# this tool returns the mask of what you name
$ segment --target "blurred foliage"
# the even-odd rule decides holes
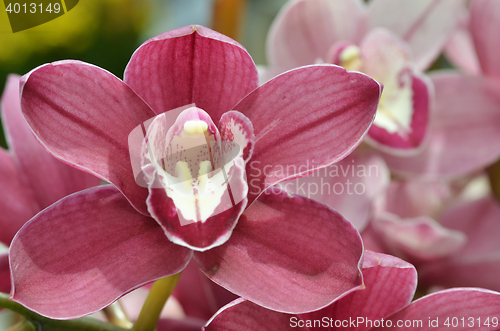
[[[12,33],[4,6],[0,4],[0,87],[2,91],[8,74],[15,73],[22,75],[42,64],[64,59],[76,59],[91,63],[107,69],[119,77],[123,76],[124,69],[131,55],[137,46],[139,37],[147,22],[147,18],[151,7],[151,2],[146,0],[81,0],[76,7],[59,18],[36,27],[16,33]],[[3,132],[0,132],[0,145],[6,147]]]

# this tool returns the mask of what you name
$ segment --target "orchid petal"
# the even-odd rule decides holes
[[[76,193],[61,200],[40,213],[24,226],[13,240],[10,250],[11,267],[13,275],[13,299],[34,311],[48,317],[62,319],[75,318],[98,311],[131,290],[162,277],[177,273],[183,269],[191,257],[191,252],[183,247],[170,243],[165,237],[161,228],[150,218],[137,213],[130,205],[120,192],[110,185],[106,185]]]
[[[395,312],[409,304],[414,295],[417,284],[417,273],[415,268],[411,264],[392,256],[369,251],[365,251],[363,266],[363,276],[365,289],[352,292],[324,309],[315,312],[299,315],[304,320],[311,320],[320,319],[324,316],[334,320],[343,320],[356,319],[360,317],[371,320],[375,320],[383,318]],[[341,328],[351,330],[367,330],[368,328],[363,325],[356,328]]]
[[[207,323],[203,329],[205,331],[233,331],[237,330],[254,331],[271,331],[294,330],[310,330],[306,327],[301,327],[292,323],[300,320],[299,316],[281,313],[264,308],[242,298],[240,298],[227,305],[217,312]]]
[[[221,307],[238,298],[236,295],[226,290],[209,279],[201,272],[196,263],[192,260],[183,271],[173,295],[178,300],[187,316],[199,318],[206,321],[212,317]]]
[[[203,272],[211,279],[227,289],[264,307],[274,310],[294,313],[311,311],[324,307],[348,292],[357,289],[362,283],[361,276],[358,266],[362,253],[362,244],[359,234],[351,224],[335,211],[321,204],[309,199],[297,196],[290,196],[280,191],[276,193],[274,188],[264,195],[243,213],[230,239],[223,245],[204,252],[196,252],[194,257]]]
[[[360,46],[361,56],[363,60],[363,71],[367,74],[380,82],[384,87],[380,100],[373,126],[371,128],[368,135],[368,141],[373,143],[381,149],[397,154],[413,152],[421,146],[427,133],[432,92],[432,85],[425,76],[415,71],[411,55],[405,44],[388,30],[380,28],[372,31],[364,38]]]
[[[479,74],[481,70],[480,67],[471,33],[469,28],[470,24],[470,15],[469,10],[464,10],[464,12],[457,28],[455,32],[446,45],[445,50],[445,55],[448,60],[453,63],[453,65],[463,70],[469,74]]]
[[[42,144],[55,156],[78,168],[91,173],[115,185],[127,198],[138,211],[147,215],[145,202],[148,190],[135,184],[127,142],[129,133],[138,125],[155,115],[150,108],[126,85],[107,71],[79,61],[61,61],[39,67],[22,78],[22,109],[28,124]]]
[[[442,212],[446,202],[451,198],[452,194],[449,186],[442,181],[436,180],[414,179],[416,180],[396,181],[392,181],[387,189],[383,209],[402,218],[413,218],[425,215],[438,219]]]
[[[401,219],[395,215],[390,213],[382,213],[372,220],[373,227],[384,239],[387,245],[399,252],[405,254],[409,258],[415,258],[423,260],[431,260],[450,255],[458,251],[466,242],[467,238],[465,234],[461,232],[447,229],[431,218],[423,216],[412,219]]]
[[[10,75],[8,79],[2,99],[2,113],[10,148],[24,185],[33,197],[33,202],[36,206],[37,211],[43,209],[58,200],[68,195],[90,187],[99,185],[99,179],[91,175],[78,170],[56,159],[46,151],[44,147],[35,139],[22,114],[21,109],[19,87],[20,77],[16,75]]]
[[[328,49],[334,44],[341,41],[359,42],[366,29],[366,16],[363,4],[357,0],[303,0],[299,1],[291,1],[281,10],[270,29],[267,42],[268,58],[272,68],[282,72],[296,67],[325,61]]]
[[[356,72],[350,72],[340,67],[326,64],[295,69],[276,77],[253,91],[234,107],[251,120],[256,138],[252,158],[247,166],[247,176],[249,183],[249,204],[267,188],[281,181],[304,175],[316,169],[327,166],[344,158],[360,143],[373,120],[381,90],[380,85],[366,75]]]
[[[401,0],[397,1],[389,0],[372,0],[369,5],[368,13],[370,28],[380,27],[384,27],[389,29],[410,44],[415,60],[419,69],[423,70],[427,69],[438,56],[456,25],[464,7],[464,1],[458,0],[422,0],[418,1],[408,0]]]
[[[9,263],[8,252],[4,252],[6,253],[0,253],[0,292],[7,293],[9,293],[11,289],[11,276],[10,272]]]
[[[307,197],[323,203],[336,210],[352,223],[360,232],[365,228],[372,214],[373,200],[376,196],[383,192],[389,183],[389,171],[382,158],[374,153],[355,152],[339,162],[306,176],[283,182],[279,184],[285,191]]]
[[[236,300],[222,308],[205,326],[205,330],[310,330],[320,329],[311,326],[319,326],[315,321],[320,321],[323,328],[325,316],[332,330],[335,321],[343,321],[362,317],[372,320],[383,318],[395,312],[409,303],[415,292],[417,277],[415,268],[410,264],[392,256],[366,251],[363,264],[363,277],[366,288],[352,292],[327,307],[317,311],[297,316],[268,310],[242,298]],[[350,328],[343,325],[342,329],[355,330],[367,330],[367,327]],[[308,328],[309,324],[312,328]]]
[[[466,233],[468,238],[466,245],[459,251],[451,257],[423,265],[419,274],[422,284],[427,285],[439,285],[448,287],[457,286],[475,286],[493,289],[500,291],[500,282],[497,276],[500,272],[500,230],[500,208],[493,198],[489,197],[477,201],[460,204],[446,211],[441,220],[442,224],[448,228]]]
[[[500,158],[500,144],[490,143],[500,140],[500,86],[497,82],[484,77],[464,76],[454,72],[442,72],[431,75],[435,87],[436,95],[435,111],[431,123],[429,142],[419,155],[402,158],[386,155],[385,159],[391,169],[403,175],[420,174],[430,176],[437,176],[456,177],[479,169]]]
[[[207,28],[199,26],[188,26],[170,31],[151,39],[140,46],[133,55],[125,71],[124,81],[136,91],[154,110],[158,114],[192,103],[209,113],[213,121],[217,122],[222,114],[230,110],[243,97],[258,86],[258,75],[254,62],[248,53],[240,44],[229,38]]]
[[[8,152],[0,148],[0,182],[2,186],[0,193],[0,242],[9,245],[16,233],[24,224],[27,221],[38,212],[37,206],[33,204],[30,191],[24,184],[22,180],[11,156]]]
[[[500,28],[500,2],[493,0],[476,0],[471,2],[470,11],[470,29],[475,46],[477,55],[483,72],[489,75],[500,77],[500,65],[498,59],[500,55],[500,46],[498,42],[498,32]]]
[[[434,293],[421,298],[413,302],[407,307],[384,319],[386,326],[391,322],[393,330],[399,330],[418,329],[423,327],[434,330],[449,330],[451,325],[456,325],[452,320],[455,316],[460,323],[452,329],[456,330],[491,330],[492,323],[490,318],[499,316],[500,312],[500,293],[491,291],[485,289],[467,288],[455,288]],[[386,327],[376,327],[370,330],[386,330]],[[438,320],[435,327],[430,322]],[[483,323],[488,317],[489,325]],[[449,325],[444,324],[448,318]],[[402,320],[404,324],[397,324]],[[472,320],[474,323],[470,324]]]

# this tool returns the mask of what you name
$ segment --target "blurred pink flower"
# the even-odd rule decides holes
[[[459,72],[450,70],[434,72],[430,76],[435,87],[436,102],[430,128],[429,142],[420,154],[407,158],[395,158],[389,154],[385,158],[391,169],[402,175],[422,175],[429,177],[443,176],[449,178],[456,178],[481,169],[500,158],[500,144],[496,143],[500,140],[500,65],[498,59],[500,55],[500,45],[498,41],[498,33],[500,26],[500,2],[493,0],[472,0],[469,7],[470,12],[466,12],[459,29],[447,46],[446,55],[453,63],[465,72]]]
[[[384,87],[374,124],[371,128],[366,140],[379,149],[397,157],[417,154],[425,145],[433,94],[431,82],[420,71],[428,68],[441,51],[451,32],[455,27],[464,2],[449,0],[444,1],[430,0],[416,2],[411,0],[397,1],[373,0],[367,4],[357,0],[301,0],[289,2],[280,13],[271,28],[267,43],[268,58],[270,65],[268,69],[263,71],[262,81],[294,67],[315,63],[325,62],[341,65],[349,70],[362,71],[382,83]]]
[[[444,287],[463,286],[475,286],[500,291],[500,281],[495,276],[500,270],[500,244],[498,240],[500,233],[500,207],[488,190],[477,197],[464,198],[464,189],[443,180],[415,180],[393,181],[390,185],[383,200],[379,202],[377,211],[369,226],[362,234],[365,246],[369,249],[396,255],[414,264],[419,271],[419,285],[425,288],[436,286]]]
[[[37,137],[52,154],[113,184],[89,190],[69,196],[36,216],[19,233],[11,247],[14,286],[13,298],[38,313],[55,318],[72,318],[97,311],[131,290],[151,281],[182,271],[193,256],[202,271],[217,284],[260,305],[280,311],[303,312],[321,308],[362,284],[358,265],[363,252],[359,233],[337,212],[314,201],[280,192],[261,194],[270,186],[329,165],[346,157],[360,142],[374,119],[381,86],[367,76],[332,65],[317,65],[290,71],[259,87],[255,65],[246,50],[233,40],[204,27],[190,26],[167,32],[144,43],[133,55],[126,69],[124,82],[102,69],[79,61],[63,61],[41,66],[23,77],[21,102],[25,118]],[[148,188],[136,184],[131,163],[127,141],[132,129],[156,116],[146,134],[153,155],[170,143],[183,150],[185,134],[199,136],[204,133],[216,141],[225,140],[242,146],[227,176],[239,178],[234,193],[244,197],[236,206],[217,215],[194,204],[197,221],[181,227],[178,220],[191,210],[182,203],[182,195],[157,186],[171,166],[145,165]],[[202,171],[203,158],[196,163],[179,157],[175,175],[188,174],[186,164]],[[197,106],[183,110],[169,130],[166,124],[169,110],[193,104]],[[315,167],[306,169],[309,160],[314,160]],[[195,181],[186,181],[191,191]]]
[[[396,330],[412,330],[421,329],[446,330],[455,325],[454,316],[460,324],[453,329],[466,330],[488,330],[498,327],[498,314],[500,314],[500,293],[478,288],[457,288],[434,293],[411,302],[416,289],[417,277],[415,268],[410,264],[391,256],[366,251],[363,266],[363,273],[365,288],[350,293],[326,308],[311,313],[296,315],[286,314],[267,310],[243,299],[236,300],[221,309],[205,326],[204,330],[311,330],[380,330],[388,328]]]

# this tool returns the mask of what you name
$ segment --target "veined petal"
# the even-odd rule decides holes
[[[299,1],[291,1],[281,10],[270,29],[267,41],[268,60],[272,68],[280,73],[296,67],[325,61],[328,49],[335,43],[341,41],[359,42],[366,30],[367,26],[366,16],[363,4],[357,0],[301,0]]]
[[[0,253],[0,292],[7,293],[9,293],[11,289],[11,277],[9,265],[8,252],[3,252],[5,253]]]
[[[498,32],[500,28],[500,4],[498,1],[484,0],[475,0],[471,2],[470,9],[470,29],[473,39],[479,61],[483,72],[489,75],[500,77],[500,65],[498,59],[500,56],[500,46],[498,42]]]
[[[23,77],[21,90],[22,96],[21,102],[24,115],[28,124],[42,144],[56,157],[83,170],[91,173],[115,185],[127,198],[138,211],[147,215],[145,202],[148,190],[135,184],[127,142],[129,133],[138,125],[155,115],[150,108],[127,85],[105,70],[79,61],[61,61],[39,67]]]
[[[20,77],[16,75],[10,75],[8,79],[2,99],[2,117],[10,149],[24,186],[29,192],[33,204],[37,211],[41,210],[58,200],[68,195],[90,187],[99,185],[99,178],[76,169],[56,159],[39,143],[26,123],[21,111],[20,96]]]
[[[498,317],[500,313],[500,293],[484,289],[474,288],[453,288],[428,295],[413,302],[408,306],[389,317],[385,318],[385,326],[391,320],[393,330],[403,330],[425,328],[429,325],[429,321],[434,321],[438,319],[437,326],[430,329],[435,330],[448,330],[451,328],[443,323],[449,318],[450,325],[454,325],[452,320],[453,316],[458,318],[460,324],[456,327],[452,328],[456,330],[491,330],[491,317]],[[410,321],[411,325],[397,325],[397,321]],[[370,329],[373,330],[385,330],[388,328],[382,327]],[[484,322],[489,317],[490,325],[485,325]],[[465,322],[462,324],[462,317]],[[474,324],[469,324],[472,320]],[[480,325],[478,321],[482,321]]]
[[[427,132],[432,94],[432,85],[425,76],[415,70],[412,58],[406,44],[389,31],[381,28],[372,31],[364,38],[360,46],[361,56],[363,64],[362,71],[378,81],[384,86],[373,125],[368,134],[368,140],[381,149],[398,155],[412,153],[422,145]]]
[[[366,251],[363,264],[363,273],[365,288],[348,294],[329,306],[314,312],[298,315],[287,314],[268,310],[242,298],[236,300],[219,310],[205,326],[205,330],[318,330],[326,327],[324,323],[324,318],[328,318],[328,330],[334,329],[335,321],[356,320],[360,317],[373,320],[384,318],[407,305],[411,300],[415,291],[417,278],[415,268],[410,264],[392,256]],[[343,324],[342,330],[367,330],[367,327],[351,328]],[[320,321],[322,328],[313,326],[318,326],[316,321]]]
[[[207,28],[199,26],[188,26],[166,32],[142,44],[134,53],[125,71],[124,81],[136,91],[154,110],[158,114],[192,103],[208,112],[212,119],[217,123],[221,115],[229,110],[243,97],[258,86],[258,75],[254,62],[246,50],[237,42],[229,38]]]
[[[106,185],[80,192],[67,197],[38,214],[20,230],[13,241],[10,250],[10,262],[13,275],[13,299],[34,311],[48,317],[60,319],[75,318],[98,311],[126,293],[149,282],[181,271],[187,265],[192,251],[169,242],[165,237],[162,230],[153,219],[142,215],[134,210],[120,192],[110,185]]]
[[[359,288],[362,283],[361,274],[358,266],[362,253],[362,244],[359,234],[351,224],[335,211],[310,199],[288,195],[282,191],[275,193],[270,190],[243,213],[230,239],[223,245],[204,252],[196,252],[194,257],[203,272],[214,281],[232,292],[264,307],[277,311],[297,313],[311,311],[324,307],[349,292]]]
[[[391,169],[401,174],[421,174],[429,176],[437,176],[456,177],[479,169],[498,159],[500,155],[500,144],[491,142],[500,141],[500,85],[493,80],[483,77],[461,75],[455,72],[449,72],[443,71],[431,75],[435,88],[435,109],[431,123],[429,140],[422,152],[418,155],[405,158],[385,155],[386,161]]]
[[[362,270],[365,288],[357,291],[352,292],[347,295],[326,308],[306,314],[299,315],[304,320],[309,320],[320,319],[325,316],[333,320],[343,320],[356,319],[362,317],[367,320],[379,320],[395,312],[409,304],[415,292],[417,284],[417,273],[415,268],[411,264],[392,256],[369,251],[365,251],[363,266]],[[344,327],[343,330],[366,330],[369,328],[362,324],[357,328]]]
[[[267,188],[281,181],[304,175],[315,170],[329,165],[346,157],[362,140],[373,120],[381,90],[380,85],[366,75],[356,72],[350,72],[338,66],[323,64],[294,69],[278,76],[261,86],[248,95],[233,108],[250,119],[253,125],[255,137],[255,144],[252,158],[247,165],[247,173],[249,185],[249,204]]]
[[[374,153],[368,152],[355,152],[339,162],[304,177],[297,178],[277,184],[287,192],[304,196],[323,203],[336,210],[354,225],[360,232],[365,228],[372,214],[373,200],[386,189],[390,180],[389,170],[381,157]]]
[[[463,232],[454,230],[447,229],[431,218],[423,216],[411,219],[401,219],[396,215],[389,213],[382,213],[372,220],[373,227],[384,239],[386,245],[396,251],[401,253],[408,258],[406,259],[433,260],[456,253],[459,249],[463,247],[467,240],[467,236]]]
[[[500,274],[500,243],[498,239],[500,235],[500,208],[493,198],[489,197],[477,201],[460,204],[448,210],[441,219],[441,223],[448,228],[466,233],[468,239],[466,245],[459,251],[451,257],[422,265],[419,271],[419,278],[423,285],[437,285],[449,287],[460,286],[477,286],[500,291],[500,281],[495,275]]]
[[[438,56],[457,24],[461,13],[464,7],[464,1],[460,0],[423,0],[419,1],[407,0],[398,1],[386,0],[372,0],[369,5],[368,12],[369,24],[370,28],[380,27],[384,27],[389,29],[410,44],[418,68],[421,70],[427,69]]]
[[[0,182],[2,186],[2,190],[0,190],[0,242],[9,245],[16,233],[24,224],[27,221],[38,212],[37,205],[33,203],[31,192],[24,184],[10,154],[6,151],[0,148]]]

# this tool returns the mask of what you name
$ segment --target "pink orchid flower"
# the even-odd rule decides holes
[[[381,330],[390,328],[392,330],[447,330],[451,328],[461,330],[495,330],[499,325],[500,303],[500,293],[478,288],[457,288],[433,293],[411,302],[415,292],[417,283],[417,274],[415,268],[410,264],[392,256],[366,251],[363,266],[363,275],[365,282],[365,288],[348,294],[326,308],[311,313],[295,315],[281,313],[265,309],[243,299],[236,300],[221,309],[204,327],[205,331],[216,330],[337,330]]]
[[[45,150],[37,141],[22,116],[20,103],[19,84],[20,77],[16,75],[9,75],[1,101],[1,108],[2,120],[7,138],[9,150],[0,149],[0,182],[2,186],[0,201],[0,242],[9,246],[17,231],[33,216],[53,203],[66,196],[84,189],[99,185],[99,179],[65,164],[56,159]],[[10,292],[11,286],[10,272],[7,253],[0,254],[0,292]]]
[[[363,1],[353,0],[302,0],[289,2],[281,11],[270,30],[267,46],[270,67],[266,73],[268,77],[301,65],[322,62],[339,64],[347,69],[362,71],[382,83],[384,87],[374,124],[371,128],[366,140],[379,149],[398,157],[418,153],[425,143],[432,99],[432,85],[420,71],[427,68],[439,54],[446,41],[448,36],[456,24],[463,2],[459,1],[396,1],[374,0],[367,5]]]
[[[390,184],[383,201],[379,201],[378,209],[368,228],[362,234],[365,246],[370,249],[399,256],[413,263],[419,271],[419,285],[425,288],[436,286],[444,287],[461,286],[474,286],[500,291],[500,282],[494,275],[500,272],[499,254],[500,248],[498,237],[500,233],[500,225],[497,221],[500,217],[500,207],[488,191],[471,198],[464,198],[464,190],[444,181],[415,180],[394,181]]]
[[[429,137],[429,142],[421,154],[407,158],[394,158],[388,154],[385,158],[391,169],[402,175],[424,175],[428,177],[445,176],[449,178],[455,178],[474,171],[480,170],[500,158],[500,144],[494,142],[500,141],[500,67],[498,60],[500,53],[497,32],[500,27],[500,2],[493,0],[472,0],[470,4],[470,10],[460,28],[447,47],[446,55],[460,68],[466,72],[444,71],[430,74],[435,90],[436,102]]]
[[[358,265],[363,251],[359,233],[337,212],[311,200],[282,193],[260,194],[267,188],[279,182],[329,165],[345,157],[360,143],[373,120],[381,90],[380,85],[367,76],[332,65],[309,66],[288,72],[259,87],[254,62],[242,45],[205,27],[189,26],[164,33],[146,42],[137,49],[126,68],[124,82],[99,67],[76,61],[63,61],[41,66],[23,77],[21,103],[26,120],[37,137],[52,154],[113,184],[85,191],[68,197],[37,215],[18,234],[11,245],[11,262],[14,284],[13,299],[43,315],[58,318],[78,317],[99,310],[133,289],[159,278],[180,272],[192,258],[208,277],[225,288],[258,304],[278,311],[303,312],[321,308],[362,283]],[[161,168],[151,160],[172,142],[182,150],[188,136],[209,141],[230,141],[242,146],[227,172],[228,178],[236,178],[232,194],[245,197],[235,206],[221,213],[204,209],[217,207],[217,198],[205,205],[193,192],[202,190],[202,179],[191,179],[207,160],[176,159],[178,172],[172,173],[172,163]],[[127,140],[133,129],[156,116],[147,133],[152,153],[142,153],[148,188],[136,184],[133,171]],[[160,185],[165,177],[185,175],[181,185],[190,184],[192,191],[184,187],[187,196],[200,204],[183,203],[181,194]],[[197,106],[183,110],[168,130],[169,110],[193,104]],[[190,212],[195,208],[195,221],[181,226],[180,221]],[[213,180],[214,192],[221,188],[225,195],[227,185]],[[313,158],[316,168],[300,170]]]

